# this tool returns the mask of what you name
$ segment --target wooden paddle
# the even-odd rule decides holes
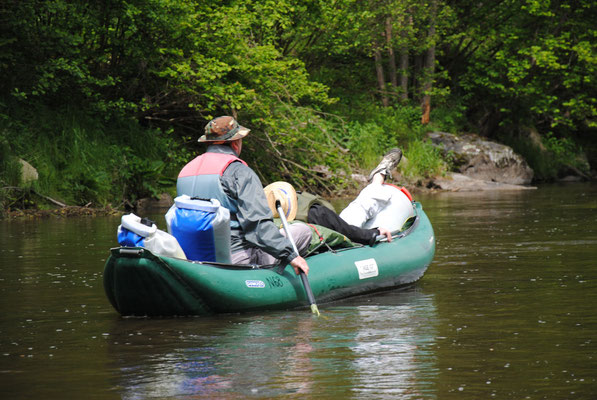
[[[299,268],[299,273],[307,295],[310,305],[312,313],[316,314],[317,316],[321,316],[316,303],[307,276],[303,270]],[[299,255],[299,253],[294,240],[292,237],[285,215],[284,211],[279,200],[276,200],[276,206],[280,218],[287,236],[291,243],[295,252]]]

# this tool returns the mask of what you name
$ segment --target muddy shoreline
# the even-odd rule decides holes
[[[124,212],[121,210],[110,208],[93,208],[81,206],[67,206],[53,209],[46,209],[42,210],[38,209],[16,209],[6,210],[0,220],[23,220],[34,219],[57,218],[82,217],[89,217],[113,215],[119,215]]]

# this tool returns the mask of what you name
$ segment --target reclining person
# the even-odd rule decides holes
[[[377,217],[387,209],[394,206],[402,200],[403,193],[393,186],[384,185],[386,178],[401,160],[402,154],[401,149],[395,148],[387,152],[377,167],[370,172],[369,179],[370,184],[361,191],[357,197],[338,215],[331,204],[320,197],[309,193],[298,193],[298,211],[296,219],[331,229],[344,235],[353,242],[372,245],[380,234],[387,238],[388,242],[392,241],[391,229],[396,229],[400,227],[392,226],[383,227],[379,226],[371,227],[372,223],[377,222]],[[388,224],[393,221],[383,221]],[[409,202],[406,207],[410,207]]]

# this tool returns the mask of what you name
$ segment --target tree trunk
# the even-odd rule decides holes
[[[402,44],[400,50],[399,62],[400,64],[400,100],[404,102],[408,101],[408,79],[409,57],[409,51],[407,43],[407,27],[403,27],[401,34],[402,38]],[[412,25],[413,21],[411,16],[404,18],[406,19],[408,26]]]
[[[396,63],[392,40],[393,27],[392,26],[392,20],[389,16],[386,19],[386,40],[388,51],[388,62],[390,78],[391,85],[394,91],[397,87],[397,80]]]
[[[381,95],[382,100],[382,104],[384,107],[388,107],[389,103],[385,85],[385,81],[383,68],[382,61],[381,51],[377,45],[374,52],[375,65],[377,77],[378,85]]]
[[[422,75],[423,65],[423,55],[419,53],[414,55],[414,63],[412,77],[411,90],[413,94],[413,98],[416,102],[421,100],[420,93],[420,76]]]
[[[428,39],[430,43],[430,46],[426,54],[424,70],[423,98],[421,103],[422,113],[421,124],[428,124],[430,121],[430,108],[431,97],[430,93],[432,89],[434,70],[435,72],[435,23],[437,8],[437,0],[433,0],[431,4],[430,23],[428,35]]]
[[[401,48],[400,55],[400,98],[402,102],[406,102],[408,99],[408,77],[409,57],[408,48],[405,46]]]

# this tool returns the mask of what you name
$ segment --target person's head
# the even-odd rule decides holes
[[[242,148],[242,140],[251,130],[242,126],[231,116],[220,116],[210,121],[205,128],[205,134],[199,138],[198,142],[203,142],[217,144],[229,144],[239,156]]]

